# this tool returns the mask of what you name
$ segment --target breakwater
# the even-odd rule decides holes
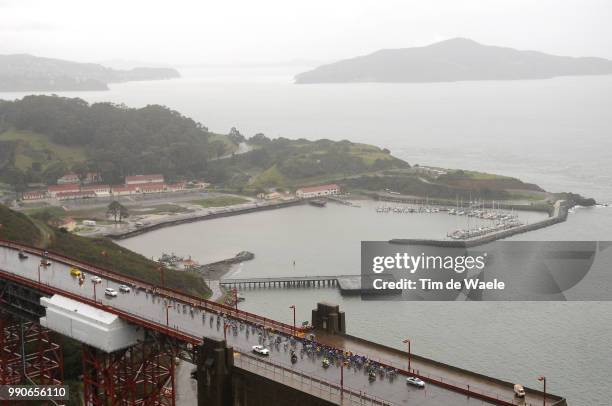
[[[395,195],[391,195],[387,193],[376,192],[374,193],[364,193],[364,195],[376,200],[381,201],[406,204],[437,206],[454,207],[456,206],[456,202],[448,199],[430,198],[426,198],[415,196]],[[531,204],[527,205],[523,204],[516,204],[501,202],[495,202],[495,209],[547,212],[551,216],[555,208],[547,204]]]
[[[443,247],[454,248],[468,248],[478,246],[515,235],[543,228],[566,221],[571,204],[564,200],[559,200],[553,205],[553,209],[548,218],[532,223],[495,232],[477,237],[460,240],[422,239],[393,239],[389,241],[394,244],[411,245],[419,245]]]

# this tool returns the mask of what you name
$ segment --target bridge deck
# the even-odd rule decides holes
[[[218,313],[232,314],[232,309],[165,289],[152,292],[152,287],[141,282],[65,258],[51,255],[52,265],[45,268],[39,268],[40,258],[33,249],[29,259],[20,260],[17,255],[17,246],[8,247],[6,243],[0,242],[0,278],[13,278],[50,293],[58,293],[102,308],[138,325],[168,333],[192,342],[200,342],[203,336],[220,339],[224,337],[223,323],[217,323]],[[366,393],[373,397],[383,398],[390,404],[394,404],[435,405],[450,404],[477,405],[493,403],[502,404],[514,404],[516,400],[508,393],[511,389],[490,378],[482,377],[477,388],[472,388],[475,395],[477,390],[495,395],[504,401],[488,402],[457,392],[457,388],[451,388],[442,384],[429,384],[424,391],[406,385],[401,376],[394,380],[379,379],[374,383],[369,382],[362,370],[344,370],[344,384],[358,393]],[[268,361],[324,382],[339,382],[339,367],[322,368],[320,359],[302,358],[294,365],[290,363],[288,353],[281,349],[272,350]],[[380,346],[349,341],[333,341],[339,338],[322,337],[341,348],[376,358],[387,359]],[[249,354],[252,346],[259,343],[256,334],[247,335],[242,331],[235,335],[227,333],[227,343],[243,354]],[[244,312],[239,312],[235,317],[250,323],[266,323],[277,330],[288,331],[288,325]],[[473,376],[458,372],[446,377],[450,370],[438,368],[434,372],[450,382],[472,382]],[[104,288],[109,287],[116,289],[125,282],[135,286],[132,292],[109,298],[103,295]],[[81,285],[69,273],[70,268],[76,265],[88,273],[87,280]],[[92,273],[102,277],[102,283],[96,285],[91,282]],[[536,403],[538,398],[529,398],[529,403]],[[396,354],[394,363],[402,358]],[[166,306],[170,306],[166,320]],[[548,401],[547,405],[553,405],[554,401]]]

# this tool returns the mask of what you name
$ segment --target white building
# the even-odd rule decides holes
[[[308,198],[325,196],[338,194],[340,191],[340,187],[336,184],[328,184],[324,185],[316,186],[301,188],[296,191],[296,196],[299,198]]]
[[[99,197],[109,196],[111,188],[110,185],[91,185],[89,186],[85,186],[81,188],[82,193],[83,192],[94,192],[98,198]]]

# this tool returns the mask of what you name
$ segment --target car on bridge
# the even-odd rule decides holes
[[[117,297],[117,295],[118,295],[116,290],[112,288],[106,288],[105,291],[105,295],[111,297]]]
[[[265,356],[269,356],[270,352],[269,349],[261,345],[256,345],[252,347],[252,350],[254,354]]]
[[[420,379],[416,377],[407,377],[406,380],[407,384],[409,384],[415,386],[419,388],[424,388],[425,386],[425,382]]]
[[[77,278],[82,276],[82,272],[77,268],[74,267],[70,269],[70,275]]]
[[[519,384],[515,384],[513,389],[514,389],[515,396],[519,397],[520,398],[524,398],[525,396],[525,391],[523,385]]]
[[[102,279],[99,277],[94,275],[91,279],[92,283],[96,283],[97,284],[102,282]]]
[[[125,285],[120,285],[119,287],[119,291],[123,293],[127,293],[131,292],[131,288],[129,286]]]
[[[20,250],[18,254],[19,259],[27,259],[28,257],[28,256],[25,251],[21,250]]]

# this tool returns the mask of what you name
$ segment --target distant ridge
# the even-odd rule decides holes
[[[555,56],[535,51],[522,51],[504,47],[483,45],[469,39],[455,38],[422,47],[380,50],[371,54],[357,57],[321,66],[309,71],[298,74],[294,81],[299,84],[320,83],[391,82],[442,82],[476,80],[507,80],[552,78],[558,76],[589,75],[599,75],[612,74],[612,61],[603,58]]]
[[[155,68],[141,67],[128,70],[119,70],[92,63],[81,63],[57,59],[38,57],[26,54],[14,54],[12,55],[0,55],[0,91],[48,91],[91,90],[106,90],[109,83],[144,80],[160,80],[180,77],[179,72],[171,68]]]

